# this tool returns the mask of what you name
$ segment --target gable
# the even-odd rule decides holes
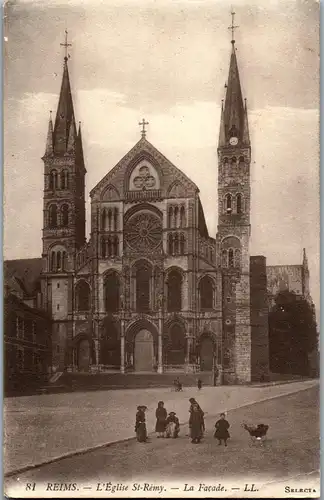
[[[197,186],[180,170],[175,166],[143,137],[91,191],[90,196],[93,201],[107,201],[125,199],[130,201],[140,199],[176,197],[191,198],[199,191]]]

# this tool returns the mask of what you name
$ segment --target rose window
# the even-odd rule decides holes
[[[162,224],[160,219],[154,214],[146,212],[142,212],[135,215],[127,222],[125,230],[127,243],[130,248],[137,251],[145,251],[154,249],[162,242]]]

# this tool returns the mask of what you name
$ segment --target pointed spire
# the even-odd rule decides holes
[[[77,137],[77,152],[78,162],[83,165],[84,169],[85,168],[84,164],[84,160],[83,147],[82,140],[81,125],[81,121],[79,121],[79,125]]]
[[[224,108],[224,102],[222,99],[221,114],[220,126],[219,139],[219,147],[225,146],[226,145],[225,128]]]
[[[308,272],[308,259],[306,254],[306,250],[307,249],[303,248],[303,262],[302,264],[305,271]]]
[[[46,144],[45,156],[48,156],[53,154],[53,130],[52,115],[52,111],[50,111],[50,117],[49,121],[47,137]]]
[[[241,88],[240,79],[237,61],[234,35],[234,31],[237,26],[234,26],[234,12],[232,12],[232,25],[228,28],[232,30],[232,35],[231,46],[232,44],[229,70],[229,74],[226,89],[223,123],[221,121],[221,128],[224,128],[225,139],[224,143],[228,144],[230,138],[235,137],[242,143],[246,145],[250,145],[248,125],[246,105],[244,107]]]
[[[249,128],[248,123],[247,103],[247,102],[246,98],[243,100],[245,101],[244,114],[243,130],[242,135],[242,140],[243,144],[248,145],[250,144]]]
[[[72,124],[76,130],[73,105],[67,60],[65,56],[64,61],[63,74],[58,107],[57,110],[53,136],[54,138],[54,149],[55,153],[65,154],[67,149],[71,125]]]

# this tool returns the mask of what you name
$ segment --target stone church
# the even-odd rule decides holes
[[[67,59],[65,56],[62,81],[55,121],[50,118],[44,160],[44,218],[41,287],[43,306],[52,316],[53,365],[57,370],[80,371],[163,372],[167,371],[192,372],[217,370],[220,383],[245,383],[268,375],[268,342],[266,268],[265,257],[250,257],[250,176],[251,148],[246,101],[242,96],[235,44],[232,39],[226,96],[222,106],[218,145],[218,224],[216,238],[209,235],[197,186],[146,139],[144,119],[142,137],[91,191],[91,229],[89,241],[85,234],[85,185],[86,167],[83,152],[81,128],[76,125]]]

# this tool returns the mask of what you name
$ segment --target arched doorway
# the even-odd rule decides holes
[[[89,371],[90,359],[90,349],[89,342],[87,339],[83,339],[78,343],[78,347],[77,351],[78,355],[78,370],[83,372],[87,372]]]
[[[213,370],[213,366],[214,348],[213,342],[211,338],[206,336],[201,340],[200,347],[200,370],[203,371],[209,371]]]
[[[102,327],[103,328],[101,337],[100,350],[100,363],[103,365],[108,366],[112,368],[118,369],[120,368],[121,354],[121,347],[120,342],[119,327],[118,323],[107,317],[104,321]]]
[[[138,332],[135,338],[134,349],[134,367],[136,372],[143,371],[153,371],[154,361],[154,347],[153,336],[151,332],[143,329]]]

